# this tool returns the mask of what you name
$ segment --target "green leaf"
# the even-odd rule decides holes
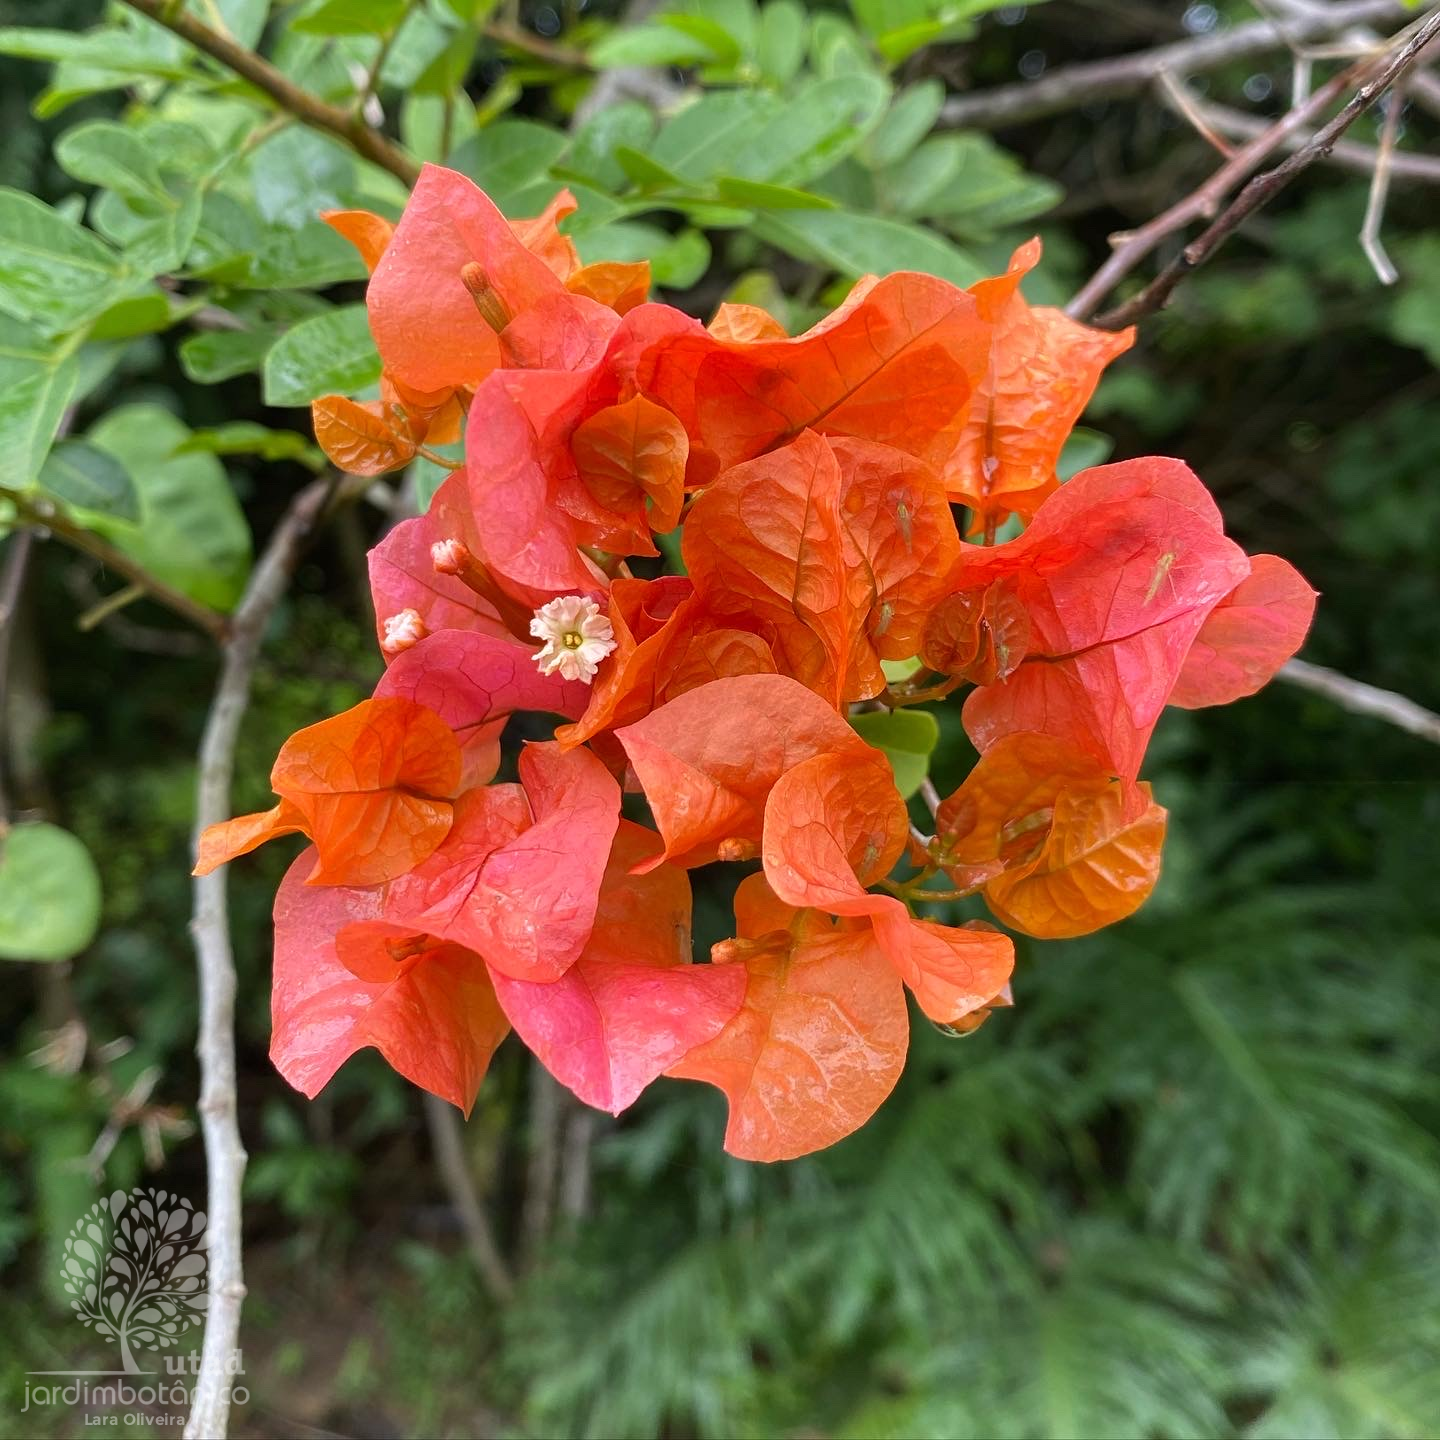
[[[125,262],[95,235],[59,215],[56,211],[25,193],[0,187],[0,309],[51,334],[73,329],[105,310],[118,296],[127,278]]]
[[[215,384],[242,374],[259,370],[281,332],[275,325],[250,329],[206,331],[189,337],[180,345],[178,353],[182,368],[189,379],[200,384]]]
[[[614,158],[628,177],[643,190],[686,189],[686,181],[644,153],[622,144],[615,149]]]
[[[72,346],[58,347],[16,321],[0,327],[0,483],[15,488],[26,488],[39,472],[62,417],[75,391],[80,368]]]
[[[452,153],[450,164],[474,180],[506,214],[519,214],[514,206],[525,190],[544,177],[551,166],[557,162],[569,143],[562,131],[527,120],[505,120],[480,130]],[[547,187],[552,194],[557,187],[550,182]]]
[[[254,205],[262,220],[296,229],[314,221],[320,210],[352,207],[361,200],[357,192],[357,167],[353,153],[339,142],[298,125],[280,131],[253,150],[246,168],[252,184]]]
[[[306,319],[285,333],[266,356],[263,369],[263,394],[266,405],[301,406],[326,393],[350,394],[379,380],[381,363],[370,333],[365,305],[357,304],[343,307]]]
[[[863,154],[870,165],[878,170],[898,163],[930,132],[939,116],[944,100],[944,87],[938,79],[928,78],[907,88],[899,95],[866,141]]]
[[[449,96],[412,93],[405,98],[400,111],[400,134],[404,146],[422,162],[442,163],[478,131],[474,102],[465,91],[460,90]],[[446,114],[447,104],[451,111],[447,134]]]
[[[250,421],[234,421],[213,428],[194,431],[176,450],[177,454],[202,452],[219,455],[238,454],[252,454],[268,461],[295,461],[318,473],[326,467],[324,453],[304,435],[293,430],[273,429]]]
[[[198,308],[198,302],[192,301],[181,307],[172,307],[169,296],[159,288],[148,287],[138,293],[117,301],[96,319],[87,332],[88,340],[106,340],[129,339],[165,330],[188,311]]]
[[[819,260],[850,276],[888,274],[902,269],[929,272],[962,287],[972,284],[989,272],[978,260],[929,230],[894,220],[841,210],[823,211],[796,211],[761,213],[754,228],[763,239],[799,257]]]
[[[645,152],[654,162],[695,184],[707,181],[722,173],[736,173],[744,169],[743,162],[773,130],[773,122],[784,106],[776,96],[754,91],[738,90],[704,95],[665,123],[655,141]]]
[[[1081,471],[1103,464],[1114,450],[1114,438],[1091,428],[1077,426],[1066,439],[1056,466],[1056,473],[1063,482]]]
[[[703,276],[709,265],[711,255],[709,243],[701,232],[687,228],[673,234],[651,225],[624,221],[611,223],[577,235],[576,244],[582,259],[586,264],[606,260],[633,262],[644,259],[650,260],[652,279],[656,285],[681,290],[690,288]]]
[[[737,39],[719,23],[703,15],[673,13],[660,16],[659,23],[689,37],[709,50],[715,63],[722,66],[732,66],[738,63],[742,57],[741,47]]]
[[[139,498],[140,519],[132,523],[98,517],[92,526],[157,576],[198,601],[228,611],[240,597],[249,569],[251,550],[250,531],[221,464],[212,454],[179,452],[192,432],[168,410],[154,404],[135,404],[110,411],[86,435],[90,444],[119,460],[129,474]]]
[[[827,197],[794,188],[724,176],[716,183],[716,192],[721,200],[734,205],[762,209],[836,209],[835,202]]]
[[[242,47],[254,49],[262,36],[270,7],[270,0],[214,0],[214,6],[218,11],[224,27]],[[213,17],[209,14],[210,0],[191,0],[190,8],[202,19],[213,22]]]
[[[479,42],[479,30],[472,26],[459,29],[415,80],[413,90],[415,94],[442,98],[459,92],[472,66]]]
[[[199,190],[191,190],[178,205],[160,210],[145,221],[124,247],[124,259],[136,274],[157,275],[171,272],[182,267],[197,233],[204,198]]]
[[[64,440],[54,447],[45,461],[37,480],[38,488],[72,508],[135,522],[140,518],[138,495],[132,479],[122,463],[112,455],[81,440]]]
[[[142,33],[114,28],[101,28],[81,33],[52,29],[0,26],[0,53],[35,60],[75,63],[102,74],[96,89],[113,88],[128,83],[132,77],[152,77],[178,82],[192,77],[194,71],[183,47],[154,43]]]
[[[175,203],[164,187],[157,164],[157,152],[131,127],[107,121],[94,121],[81,124],[65,132],[55,144],[55,159],[67,173],[83,182],[112,189],[125,196],[170,205]]]
[[[883,115],[890,96],[889,82],[875,74],[854,74],[810,82],[776,114],[767,128],[764,143],[753,147],[736,168],[745,177],[788,185],[801,185],[830,169],[861,142]]]
[[[859,713],[851,717],[851,725],[867,743],[884,751],[891,763],[897,789],[907,799],[918,791],[928,774],[930,757],[940,740],[940,727],[934,715],[925,710],[905,709]]]
[[[297,229],[277,225],[268,227],[256,237],[256,250],[246,265],[242,276],[237,276],[233,283],[243,288],[264,290],[321,288],[347,281],[363,280],[367,274],[364,262],[356,248],[322,221],[315,219]]]
[[[665,25],[619,26],[589,49],[588,60],[597,69],[662,66],[688,66],[712,61],[717,58],[712,48],[701,40]]]
[[[84,950],[94,938],[101,917],[101,888],[98,872],[84,844],[70,832],[48,823],[32,823],[12,827],[0,842],[0,959],[54,962],[66,960]]]
[[[614,150],[623,145],[633,150],[644,151],[650,147],[655,131],[655,119],[649,107],[637,101],[626,100],[602,109],[590,117],[576,132],[564,160],[566,171],[587,178],[603,189],[618,190],[624,186],[627,176],[614,158]]]
[[[408,0],[322,0],[321,4],[307,10],[291,23],[291,28],[299,33],[329,36],[382,35],[391,33],[404,17],[408,7]]]
[[[776,85],[785,85],[795,77],[804,61],[807,20],[805,12],[797,0],[772,0],[761,11],[756,57],[762,75]]]

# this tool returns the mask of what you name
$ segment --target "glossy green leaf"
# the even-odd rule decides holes
[[[888,82],[876,74],[856,74],[809,82],[774,117],[766,131],[764,143],[753,147],[736,168],[742,176],[796,187],[824,173],[851,152],[883,116],[891,92]]]
[[[77,385],[79,366],[72,346],[58,346],[16,321],[0,325],[0,483],[17,489],[27,487],[40,470],[54,436]]]
[[[587,178],[601,188],[616,190],[622,188],[626,179],[624,171],[614,159],[614,150],[621,145],[643,152],[650,147],[655,131],[655,119],[649,107],[637,101],[626,100],[602,109],[590,117],[576,132],[564,160],[565,171]]]
[[[350,394],[378,380],[382,365],[370,333],[365,305],[356,303],[306,319],[287,331],[267,354],[263,368],[263,392],[266,405],[301,406],[326,393]]]
[[[655,163],[693,183],[705,182],[722,173],[741,173],[745,160],[772,130],[772,123],[784,106],[777,97],[760,92],[739,90],[706,94],[665,123],[654,142],[645,152]]]
[[[798,0],[771,0],[761,12],[756,50],[756,59],[762,75],[776,85],[786,84],[794,78],[804,61],[807,23],[806,12]]]
[[[235,283],[243,288],[265,290],[322,288],[348,281],[364,280],[367,274],[364,262],[353,246],[322,221],[315,219],[298,228],[277,225],[264,228],[256,237],[256,248]]]
[[[92,526],[162,579],[203,603],[228,611],[239,598],[249,569],[252,537],[222,465],[212,454],[179,452],[192,432],[170,412],[154,404],[135,404],[110,411],[87,433],[87,442],[117,459],[130,474],[139,498],[139,521],[131,523],[99,517]]]
[[[514,215],[516,199],[529,187],[543,179],[550,194],[560,187],[545,176],[549,167],[557,162],[569,143],[562,131],[527,120],[504,120],[480,130],[451,154],[450,165],[476,182],[505,213]]]
[[[95,89],[113,88],[133,77],[149,77],[177,81],[192,75],[192,65],[181,44],[158,43],[140,32],[104,27],[80,33],[65,30],[23,27],[0,27],[0,53],[29,59],[56,62],[71,62],[101,73]],[[158,37],[166,41],[170,38],[157,31]]]
[[[53,448],[43,464],[36,483],[39,489],[72,508],[135,522],[140,519],[139,500],[135,485],[124,465],[112,455],[81,440],[64,440]]]
[[[716,183],[716,192],[721,200],[735,205],[761,209],[836,209],[835,202],[827,197],[803,190],[733,177],[723,177]]]
[[[261,368],[266,356],[280,335],[279,327],[267,326],[250,329],[206,331],[189,337],[180,344],[178,352],[182,368],[189,379],[201,384],[214,384]]]
[[[628,261],[649,260],[654,285],[683,291],[698,282],[708,268],[711,256],[709,243],[701,231],[685,228],[673,234],[643,223],[622,221],[612,223],[578,235],[575,241],[585,264],[603,260]]]
[[[174,203],[164,186],[157,163],[158,152],[133,128],[108,121],[94,121],[81,124],[65,132],[56,143],[54,152],[57,161],[68,174],[83,182],[112,189],[125,196],[167,204]]]
[[[461,90],[448,97],[426,94],[409,94],[402,103],[400,114],[400,134],[404,146],[421,162],[447,163],[450,156],[477,132],[476,106],[468,94]]]
[[[944,88],[939,80],[928,78],[908,87],[898,96],[865,143],[864,157],[876,170],[893,165],[906,157],[934,127],[944,101]]]
[[[0,840],[0,958],[24,961],[58,962],[71,958],[89,946],[98,928],[101,909],[101,887],[98,871],[83,843],[71,833],[47,822],[13,826]]]
[[[100,239],[31,196],[0,187],[0,309],[51,334],[72,329],[102,312],[117,298],[128,277],[124,260]]]
[[[707,16],[696,14],[670,13],[659,17],[659,23],[689,37],[708,49],[716,65],[732,66],[738,63],[743,55],[740,43],[725,27]]]
[[[616,148],[615,158],[629,179],[641,188],[646,190],[675,189],[685,189],[686,181],[641,151],[623,145]]]
[[[907,799],[918,791],[928,772],[930,758],[940,740],[940,728],[935,716],[926,711],[906,707],[900,710],[868,712],[851,717],[851,725],[863,739],[886,754],[893,770],[897,789]]]
[[[152,286],[114,303],[92,323],[86,339],[100,341],[129,339],[162,331],[174,324],[178,318],[198,307],[199,301],[191,301],[179,306],[173,306],[167,293]]]
[[[295,430],[274,429],[249,421],[234,421],[215,427],[195,431],[176,448],[176,453],[204,452],[217,455],[252,454],[268,461],[294,461],[318,473],[325,468],[326,461],[323,452],[303,434]]]
[[[137,275],[158,275],[182,268],[198,229],[203,197],[197,189],[186,195],[178,205],[160,208],[144,222],[124,247],[124,260]]]
[[[679,65],[686,66],[712,61],[717,58],[710,46],[693,36],[664,25],[619,26],[590,48],[587,58],[596,69]]]
[[[818,211],[798,210],[760,214],[755,229],[761,237],[792,254],[821,261],[850,276],[910,270],[929,272],[960,286],[968,286],[989,272],[979,261],[931,231],[894,220],[840,210]]]
[[[290,24],[296,32],[327,36],[378,35],[388,34],[398,26],[408,7],[408,0],[323,0],[319,5],[309,7]]]

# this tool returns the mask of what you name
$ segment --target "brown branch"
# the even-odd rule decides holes
[[[148,595],[197,627],[218,643],[223,643],[230,623],[225,616],[162,581],[124,552],[69,518],[59,506],[41,497],[0,486],[0,497],[14,505],[21,521],[49,532],[146,591]]]
[[[450,1202],[459,1220],[477,1271],[494,1299],[503,1303],[513,1296],[514,1285],[477,1194],[465,1155],[458,1113],[453,1106],[426,1091],[423,1101],[437,1169]]]
[[[1440,33],[1440,9],[1410,29],[1409,38],[1378,60],[1367,64],[1368,78],[1340,111],[1301,148],[1276,167],[1253,178],[1219,216],[1136,296],[1093,321],[1100,328],[1119,329],[1163,307],[1176,287],[1189,273],[1203,265],[1249,216],[1273,198],[1309,166],[1328,155],[1335,141],[1413,66],[1430,42]]]
[[[1325,697],[1349,712],[1378,718],[1409,733],[1440,745],[1440,715],[1423,707],[1404,696],[1353,679],[1331,669],[1299,660],[1290,660],[1277,672],[1280,679]]]
[[[359,113],[333,105],[293,83],[286,75],[258,54],[208,26],[180,6],[165,0],[125,0],[126,4],[167,29],[259,89],[279,107],[307,125],[334,135],[368,160],[397,176],[407,185],[413,185],[419,176],[420,164],[379,131],[368,125]]]
[[[194,880],[191,928],[196,950],[200,1005],[198,1050],[201,1078],[200,1114],[207,1167],[208,1244],[211,1296],[200,1367],[184,1435],[187,1440],[225,1440],[232,1384],[239,1363],[238,1336],[244,1294],[242,1254],[242,1186],[247,1157],[238,1127],[234,1027],[236,981],[229,924],[225,866]],[[338,482],[338,477],[319,479],[300,492],[266,546],[231,621],[223,646],[221,671],[202,736],[198,759],[196,837],[209,825],[230,818],[234,754],[264,630]]]
[[[1138,229],[1112,238],[1112,254],[1066,306],[1066,314],[1083,320],[1099,305],[1121,279],[1170,235],[1198,219],[1213,217],[1226,196],[1255,171],[1288,135],[1308,128],[1312,121],[1347,89],[1358,74],[1353,68],[1337,75],[1236,152],[1202,185]]]
[[[1231,29],[1109,59],[1060,67],[1039,79],[951,97],[941,109],[940,124],[958,128],[996,129],[1078,109],[1088,103],[1143,91],[1167,72],[1182,76],[1214,69],[1237,60],[1287,48],[1287,40],[1271,21],[1262,19],[1238,25]],[[1303,40],[1329,37],[1353,26],[1374,23],[1385,25],[1402,22],[1412,14],[1399,0],[1341,0],[1288,21],[1289,38]]]
[[[1201,104],[1198,111],[1213,129],[1233,138],[1249,139],[1268,129],[1271,122],[1243,111],[1218,105]],[[1440,184],[1440,157],[1395,149],[1389,160],[1392,181],[1410,180],[1420,183]],[[1369,176],[1374,173],[1380,155],[1376,148],[1343,139],[1335,143],[1327,160],[1340,168]],[[1308,134],[1290,134],[1280,147],[1290,153],[1303,148],[1313,138]]]

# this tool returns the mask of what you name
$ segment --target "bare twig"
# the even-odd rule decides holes
[[[1272,122],[1240,110],[1212,104],[1198,106],[1211,127],[1234,138],[1248,139],[1268,129]],[[1416,153],[1395,148],[1389,161],[1391,181],[1412,181],[1440,185],[1440,156]],[[1375,148],[1343,139],[1333,145],[1328,161],[1340,168],[1369,176],[1373,174],[1379,155]],[[1281,148],[1292,153],[1309,143],[1312,135],[1298,133],[1287,136]]]
[[[531,1091],[529,1113],[530,1153],[522,1222],[524,1256],[532,1264],[541,1252],[552,1228],[559,1171],[561,1139],[565,1115],[565,1092],[537,1059],[530,1067]]]
[[[1403,95],[1398,85],[1388,98],[1368,194],[1366,211],[1359,238],[1361,247],[1383,285],[1395,284],[1399,276],[1384,246],[1381,231],[1392,171],[1393,158],[1403,104]]]
[[[437,1169],[449,1200],[459,1220],[477,1272],[495,1300],[505,1302],[513,1295],[514,1285],[476,1191],[465,1154],[459,1117],[454,1108],[427,1091],[423,1097],[427,1122]]]
[[[1183,83],[1169,71],[1164,71],[1160,78],[1160,88],[1164,96],[1174,109],[1187,120],[1205,142],[1228,159],[1235,154],[1234,147],[1214,129],[1207,116]]]
[[[181,6],[163,0],[124,0],[131,6],[241,77],[303,123],[336,136],[364,157],[412,186],[419,174],[419,163],[380,132],[366,123],[362,115],[332,104],[298,86],[281,71],[258,54],[199,21]]]
[[[1214,216],[1224,198],[1258,168],[1282,144],[1287,135],[1308,129],[1313,120],[1345,91],[1356,77],[1354,69],[1337,75],[1236,152],[1202,185],[1141,227],[1112,239],[1112,254],[1066,306],[1066,313],[1080,320],[1091,314],[1122,278],[1167,238],[1193,221]]]
[[[200,1112],[208,1175],[207,1196],[209,1263],[211,1296],[200,1367],[185,1433],[186,1440],[225,1440],[233,1375],[237,1369],[240,1314],[244,1296],[241,1192],[247,1157],[238,1128],[234,1031],[235,976],[228,912],[225,867],[194,880],[191,930],[195,942],[200,996],[199,1056],[201,1077]],[[198,758],[196,837],[209,825],[228,818],[235,749],[264,630],[339,479],[317,479],[296,497],[257,563],[223,642],[221,672],[204,728]]]
[[[227,633],[227,619],[223,615],[162,581],[125,553],[70,519],[59,506],[44,498],[0,487],[0,496],[14,505],[21,521],[49,532],[144,590],[148,595],[188,621],[218,642],[223,642]]]
[[[996,129],[1078,109],[1088,103],[1143,91],[1166,72],[1184,76],[1218,68],[1230,62],[1286,48],[1286,40],[1270,20],[1259,19],[1211,34],[1104,60],[1060,67],[1038,79],[952,97],[943,106],[939,123],[955,127]],[[1294,17],[1288,25],[1290,39],[1305,41],[1330,37],[1356,25],[1402,23],[1414,15],[1398,0],[1339,0]]]
[[[572,1105],[566,1128],[559,1186],[559,1207],[562,1215],[570,1226],[586,1218],[590,1208],[593,1147],[601,1119],[600,1114],[586,1105]]]
[[[1191,242],[1137,296],[1094,320],[1102,328],[1119,329],[1163,307],[1179,283],[1193,270],[1199,268],[1250,215],[1263,206],[1309,166],[1328,155],[1335,141],[1409,71],[1432,40],[1440,33],[1440,9],[1409,29],[1407,40],[1367,67],[1368,76],[1345,106],[1300,149],[1276,167],[1251,179],[1241,192],[1198,238]]]
[[[1277,674],[1280,679],[1323,696],[1349,712],[1374,717],[1433,743],[1440,744],[1440,715],[1423,707],[1404,696],[1353,679],[1331,669],[1296,659],[1286,663]]]

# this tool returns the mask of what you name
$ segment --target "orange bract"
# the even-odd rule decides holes
[[[1083,750],[1051,736],[1022,733],[1006,736],[986,753],[961,787],[941,805],[936,817],[938,852],[947,871],[961,886],[983,884],[986,901],[1002,922],[1041,938],[1065,938],[1085,934],[1129,916],[1148,897],[1158,877],[1167,813],[1151,799],[1149,787],[1115,777]]]
[[[196,874],[203,874],[278,835],[301,830],[313,839],[319,857],[308,883],[334,885],[374,885],[403,874],[435,850],[450,829],[453,802],[461,782],[461,751],[453,732],[436,714],[409,699],[389,698],[366,701],[341,714],[295,733],[281,749],[271,775],[272,787],[283,799],[272,811],[211,826],[200,838]]]
[[[393,412],[381,402],[357,402],[338,395],[329,395],[312,402],[312,417],[316,440],[335,466],[349,474],[378,475],[401,467],[413,459],[419,444],[401,418],[398,428]]]
[[[1012,511],[1028,517],[1059,483],[1055,471],[1063,445],[1094,391],[1104,367],[1134,343],[1134,328],[1112,333],[1080,324],[1054,308],[1030,306],[1019,293],[1019,280],[1040,260],[1040,242],[1034,239],[1016,251],[1006,274],[972,286],[981,313],[995,325],[988,367],[970,400],[967,422],[942,467],[951,498],[972,508],[972,533],[994,527]]]

